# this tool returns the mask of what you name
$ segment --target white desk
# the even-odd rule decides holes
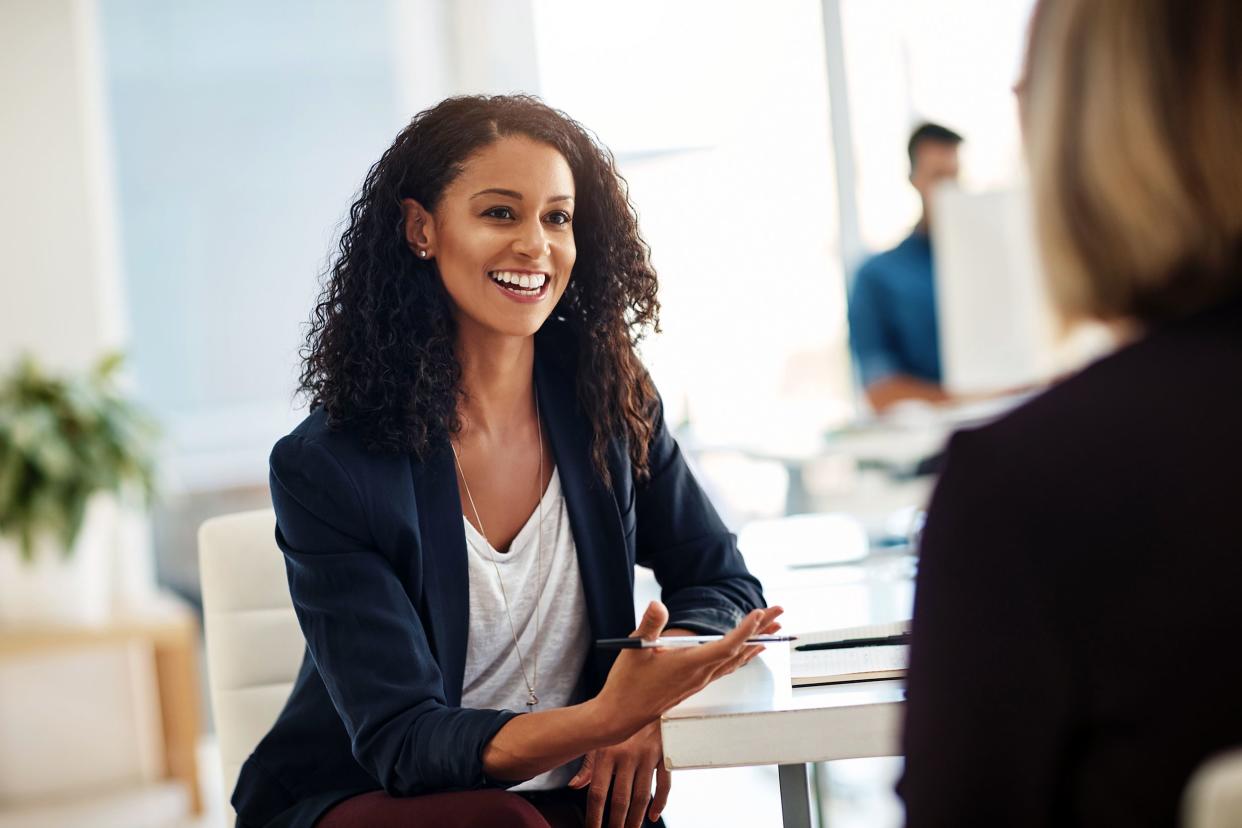
[[[900,681],[886,681],[792,689],[790,682],[788,648],[769,648],[759,659],[690,698],[664,716],[661,725],[666,767],[670,770],[774,764],[778,765],[785,828],[810,828],[810,802],[807,784],[807,763],[852,758],[899,756],[899,738],[904,692]]]

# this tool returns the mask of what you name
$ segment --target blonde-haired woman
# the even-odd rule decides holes
[[[906,772],[899,787],[911,826],[1174,825],[1185,781],[1206,756],[1242,741],[1242,659],[1237,656],[1242,617],[1242,512],[1238,499],[1242,457],[1242,77],[1242,2],[1224,0],[1040,0],[1034,13],[1026,68],[1018,89],[1044,262],[1055,299],[1066,316],[1119,322],[1135,340],[999,422],[954,437],[925,529],[915,609],[905,738]]]

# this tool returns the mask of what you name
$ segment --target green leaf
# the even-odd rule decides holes
[[[95,369],[95,376],[103,380],[107,380],[115,376],[126,359],[121,351],[112,351],[104,355],[97,363]]]
[[[15,510],[19,489],[24,476],[25,462],[23,456],[14,451],[0,451],[0,529],[3,529],[5,516]]]
[[[98,491],[122,492],[135,488],[150,497],[155,481],[153,455],[159,431],[151,419],[117,390],[116,382],[123,357],[117,353],[105,355],[87,375],[49,376],[28,356],[21,357],[8,375],[0,376],[0,533],[18,538],[23,557],[29,560],[38,536],[57,537],[68,551],[80,530],[89,496]]]
[[[75,473],[75,458],[69,446],[63,442],[52,439],[40,443],[30,455],[41,472],[49,478],[56,480],[64,480],[71,479]]]

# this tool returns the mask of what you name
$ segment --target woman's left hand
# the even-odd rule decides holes
[[[624,742],[585,755],[582,767],[569,783],[569,787],[578,788],[589,785],[586,828],[601,828],[604,807],[611,782],[612,790],[610,828],[639,828],[645,808],[651,822],[658,820],[667,802],[671,785],[671,773],[664,767],[660,723],[658,719],[645,726]],[[697,635],[694,631],[678,628],[667,628],[660,634],[665,637]],[[781,629],[779,622],[772,622],[760,630],[758,634],[773,634]],[[654,799],[651,795],[653,770],[656,782]]]
[[[644,808],[651,822],[657,821],[667,802],[671,785],[671,773],[664,767],[660,723],[657,718],[624,742],[586,754],[580,771],[568,784],[576,789],[590,783],[586,824],[587,828],[601,828],[604,805],[610,785],[613,789],[610,828],[637,828],[641,825]],[[695,635],[691,630],[667,628],[660,634],[667,637]],[[655,797],[651,797],[651,783],[653,770],[656,778]]]
[[[645,726],[624,742],[594,751],[585,755],[582,767],[568,785],[576,789],[591,784],[587,800],[586,828],[601,828],[606,799],[610,786],[612,790],[609,828],[639,828],[645,812],[652,822],[658,819],[667,802],[671,783],[671,774],[663,765],[662,744],[659,719]],[[651,795],[653,771],[656,779],[654,800]]]

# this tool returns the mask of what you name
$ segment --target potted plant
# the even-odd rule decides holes
[[[109,589],[122,503],[146,504],[154,490],[153,455],[156,432],[153,422],[118,391],[117,382],[121,355],[109,354],[82,376],[56,376],[43,371],[30,356],[22,357],[10,373],[0,378],[0,621],[100,621],[110,607]]]

